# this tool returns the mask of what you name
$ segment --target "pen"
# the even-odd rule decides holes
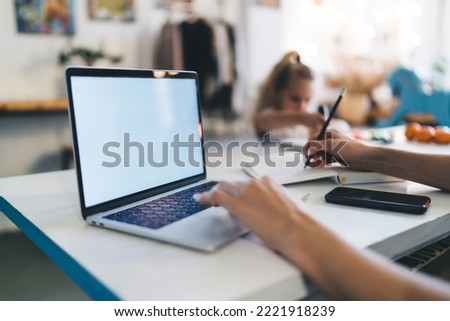
[[[325,134],[330,122],[334,115],[340,103],[340,102],[345,94],[346,90],[347,89],[343,88],[340,93],[336,101],[327,118],[319,134],[316,139],[317,140],[323,140],[325,136]],[[310,158],[308,157],[305,163],[304,169],[305,168],[310,164]]]
[[[321,111],[320,111],[322,114],[325,120],[326,119],[329,117],[329,109],[328,105],[324,104],[319,107],[321,107]]]

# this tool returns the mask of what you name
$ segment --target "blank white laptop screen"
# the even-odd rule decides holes
[[[86,208],[151,188],[204,173],[196,83],[194,79],[179,79],[167,78],[163,79],[71,76],[71,82],[79,152],[79,157]]]

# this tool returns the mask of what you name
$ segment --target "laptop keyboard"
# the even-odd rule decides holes
[[[191,215],[211,207],[211,205],[203,203],[199,203],[192,198],[194,194],[203,192],[212,188],[217,182],[212,181],[157,199],[156,199],[122,211],[107,215],[104,218],[154,229],[157,229]]]

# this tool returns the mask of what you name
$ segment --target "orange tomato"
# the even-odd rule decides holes
[[[444,126],[442,127],[437,127],[435,132],[434,141],[439,144],[450,144],[450,130],[448,127]]]
[[[433,127],[429,126],[422,126],[421,130],[415,135],[415,140],[419,141],[417,142],[422,142],[426,143],[427,142],[431,142],[434,137],[435,133],[435,129]]]
[[[408,140],[413,140],[417,134],[418,133],[422,130],[422,126],[418,123],[411,123],[409,124],[408,124],[405,131],[405,135]]]

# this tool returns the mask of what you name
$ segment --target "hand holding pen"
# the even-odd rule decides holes
[[[346,90],[347,89],[343,88],[340,93],[335,103],[322,127],[322,128],[319,134],[316,138],[318,140],[323,140],[325,136],[325,134],[330,123],[332,118],[333,118],[340,103],[342,99],[345,94]],[[305,168],[310,164],[311,157],[308,157],[305,163],[304,169]]]

